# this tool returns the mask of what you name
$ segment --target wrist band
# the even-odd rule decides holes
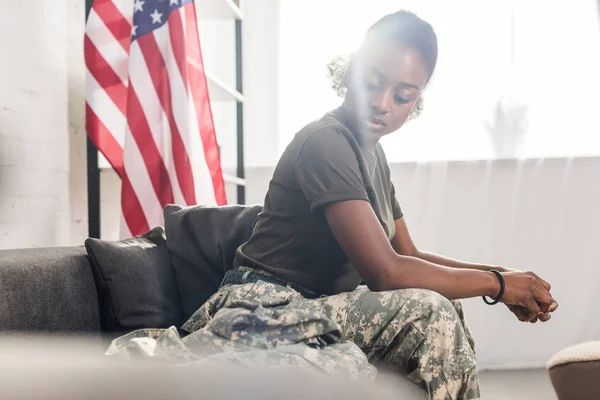
[[[489,305],[494,305],[498,303],[502,300],[504,294],[505,288],[505,283],[504,278],[500,272],[496,270],[492,270],[488,271],[491,272],[495,274],[498,279],[500,283],[500,290],[499,294],[495,300],[494,301],[490,301],[485,297],[487,296],[482,296],[484,302]]]

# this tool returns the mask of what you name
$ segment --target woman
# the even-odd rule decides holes
[[[248,278],[263,279],[289,286],[301,293],[311,305],[317,305],[342,327],[346,339],[354,341],[367,355],[370,361],[390,363],[427,391],[432,399],[475,399],[480,397],[473,342],[459,303],[450,300],[484,296],[506,303],[521,321],[547,321],[558,305],[549,293],[550,285],[532,273],[508,270],[500,267],[467,263],[421,251],[412,243],[390,176],[390,171],[379,139],[396,131],[421,109],[421,95],[434,71],[437,59],[437,38],[431,26],[411,13],[402,11],[383,17],[369,29],[360,48],[352,57],[346,69],[330,68],[334,76],[343,76],[342,85],[346,90],[342,106],[302,129],[288,146],[278,163],[254,232],[248,241],[238,249],[235,263],[241,275],[229,274],[225,284],[248,282]]]

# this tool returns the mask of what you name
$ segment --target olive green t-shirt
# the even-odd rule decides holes
[[[276,167],[266,195],[263,211],[259,215],[255,228],[248,241],[237,250],[234,266],[247,266],[267,271],[283,279],[303,286],[320,294],[330,295],[353,290],[361,283],[362,279],[336,240],[325,219],[323,207],[331,203],[349,200],[363,200],[370,203],[390,240],[395,234],[394,221],[402,217],[402,211],[395,195],[395,190],[390,177],[390,170],[383,150],[379,144],[372,154],[361,147],[357,138],[348,128],[342,109],[337,109],[308,125],[298,132],[281,157]]]

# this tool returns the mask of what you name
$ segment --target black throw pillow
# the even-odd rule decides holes
[[[158,227],[140,236],[118,241],[112,241],[88,238],[85,243],[99,295],[102,317],[102,326],[104,331],[125,332],[145,328],[167,328],[173,325],[178,327],[181,319],[181,311],[174,272],[172,267],[163,228]]]
[[[164,212],[167,244],[171,257],[171,261],[177,284],[177,288],[181,301],[183,317],[182,323],[186,321],[208,298],[217,291],[225,273],[232,268],[237,248],[249,238],[255,225],[258,215],[263,210],[261,205],[198,206],[183,207],[175,205],[166,205]]]

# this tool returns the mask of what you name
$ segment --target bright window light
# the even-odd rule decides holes
[[[301,127],[339,105],[342,101],[330,89],[325,66],[336,55],[347,54],[357,47],[366,29],[380,17],[401,8],[413,11],[433,25],[439,40],[439,61],[434,77],[426,91],[424,114],[384,140],[389,161],[475,160],[473,159],[568,157],[600,154],[600,32],[598,7],[596,0],[520,0],[516,1],[496,0],[413,1],[385,0],[354,1],[340,0],[282,0],[280,28],[279,125],[281,152]]]

